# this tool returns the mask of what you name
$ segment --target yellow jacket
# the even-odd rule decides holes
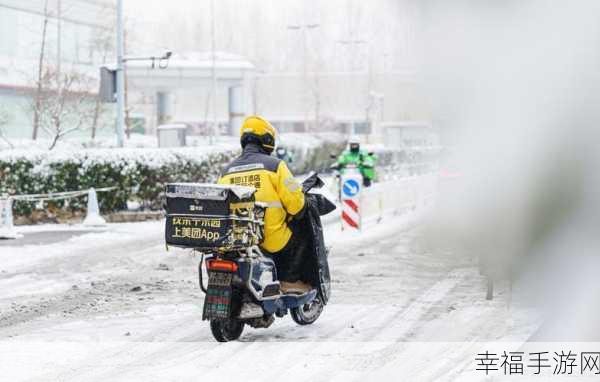
[[[256,200],[267,204],[267,209],[265,215],[265,238],[260,247],[271,253],[281,251],[289,240],[292,233],[286,222],[287,216],[296,214],[304,208],[304,195],[300,185],[294,178],[284,161],[268,155],[258,146],[249,143],[244,149],[242,155],[231,163],[225,170],[218,183],[236,185],[251,186],[257,189],[255,196]]]

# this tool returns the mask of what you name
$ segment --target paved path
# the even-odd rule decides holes
[[[36,245],[50,244],[65,241],[77,236],[79,236],[94,231],[86,230],[67,230],[65,231],[52,231],[30,232],[24,233],[22,237],[18,239],[4,240],[0,239],[0,246],[13,246]]]

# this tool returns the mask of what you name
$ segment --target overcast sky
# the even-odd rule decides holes
[[[193,0],[171,0],[167,2],[163,0],[124,0],[124,6],[126,14],[131,17],[135,17],[150,20],[158,20],[161,14],[164,14],[165,10],[176,10],[182,7],[191,8],[199,1]]]
[[[246,56],[266,71],[297,71],[302,69],[303,33],[287,28],[291,25],[318,24],[318,27],[308,31],[306,40],[310,69],[329,70],[367,70],[369,54],[373,59],[372,64],[375,70],[401,70],[412,65],[414,23],[417,15],[413,0],[381,0],[370,2],[355,0],[330,0],[326,1],[310,0],[215,0],[217,49]],[[175,51],[205,51],[211,48],[210,0],[124,0],[130,29],[134,31],[130,37],[132,49],[169,49]],[[356,44],[347,44],[352,40]]]

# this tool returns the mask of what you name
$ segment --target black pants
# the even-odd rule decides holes
[[[292,236],[284,248],[278,252],[271,255],[276,265],[279,281],[293,282],[300,281],[306,282],[305,271],[305,256],[306,240],[304,240],[301,234],[300,234],[294,230]]]

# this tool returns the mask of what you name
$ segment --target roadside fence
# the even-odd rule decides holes
[[[36,202],[43,206],[44,201],[61,200],[66,200],[87,195],[87,213],[83,223],[86,226],[103,226],[107,223],[100,215],[97,196],[97,192],[106,192],[116,189],[116,187],[106,187],[97,189],[93,188],[83,190],[59,192],[55,193],[15,195],[0,195],[0,239],[16,239],[21,236],[16,229],[14,225],[12,209],[14,201],[19,201]]]

